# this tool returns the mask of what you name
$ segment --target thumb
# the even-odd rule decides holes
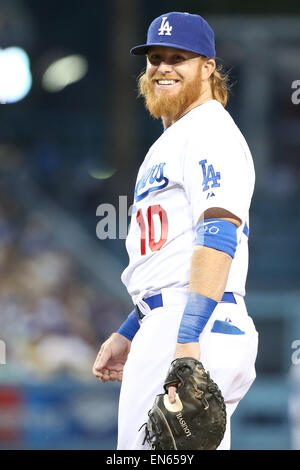
[[[111,357],[111,349],[109,348],[104,348],[100,353],[97,359],[95,364],[95,368],[97,371],[101,371],[104,368]]]

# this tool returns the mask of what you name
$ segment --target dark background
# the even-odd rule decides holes
[[[128,262],[124,239],[99,240],[95,230],[100,219],[96,212],[99,204],[112,204],[118,213],[120,196],[127,196],[130,207],[137,171],[149,147],[162,132],[161,123],[152,119],[144,110],[143,100],[137,98],[137,77],[144,67],[144,59],[131,56],[128,49],[145,41],[147,27],[154,18],[168,11],[186,11],[203,15],[215,30],[217,59],[230,73],[233,86],[227,108],[244,134],[253,154],[257,181],[250,214],[250,255],[246,297],[249,313],[256,323],[260,336],[256,382],[236,413],[233,426],[233,448],[299,448],[299,365],[292,363],[293,341],[300,339],[299,300],[299,232],[300,106],[292,103],[292,82],[300,79],[300,2],[176,1],[74,1],[0,0],[0,50],[13,46],[22,47],[29,56],[33,82],[29,95],[15,104],[0,104],[0,338],[6,345],[6,364],[0,365],[0,410],[4,417],[0,426],[0,447],[6,448],[115,448],[118,385],[97,384],[91,374],[91,367],[100,344],[126,317],[132,304],[119,277]],[[88,62],[88,72],[81,80],[56,93],[47,92],[42,85],[43,73],[52,62],[71,54],[80,54]]]

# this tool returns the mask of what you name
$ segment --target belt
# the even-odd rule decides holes
[[[150,308],[152,310],[156,308],[164,306],[163,305],[163,301],[162,294],[160,293],[143,299],[143,300]],[[232,303],[236,304],[237,303],[234,295],[232,292],[225,292],[221,300],[221,302],[228,303]],[[137,305],[136,304],[135,309],[136,313],[139,320],[142,320],[145,316],[141,311]]]

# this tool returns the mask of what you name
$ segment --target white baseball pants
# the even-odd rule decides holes
[[[133,339],[130,352],[124,369],[119,401],[118,430],[118,450],[149,450],[148,443],[143,444],[144,434],[144,429],[138,430],[148,419],[148,412],[152,406],[156,395],[164,392],[163,385],[170,364],[174,357],[178,331],[183,312],[187,301],[188,293],[187,289],[162,289],[163,306],[148,311],[137,333]],[[217,450],[230,450],[230,419],[239,402],[248,391],[256,376],[255,369],[258,341],[258,334],[251,318],[247,312],[243,297],[235,294],[236,303],[219,303],[213,313],[200,336],[200,361],[221,390],[226,404],[227,416],[227,425],[225,435]],[[228,325],[235,333],[241,331],[240,335],[221,332],[228,330]],[[142,302],[144,312],[146,304]]]

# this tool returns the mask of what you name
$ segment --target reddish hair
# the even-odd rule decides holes
[[[225,107],[226,107],[228,100],[228,96],[231,86],[229,83],[229,77],[228,73],[224,72],[222,65],[218,65],[215,70],[210,77],[212,93],[214,98],[218,101]]]

